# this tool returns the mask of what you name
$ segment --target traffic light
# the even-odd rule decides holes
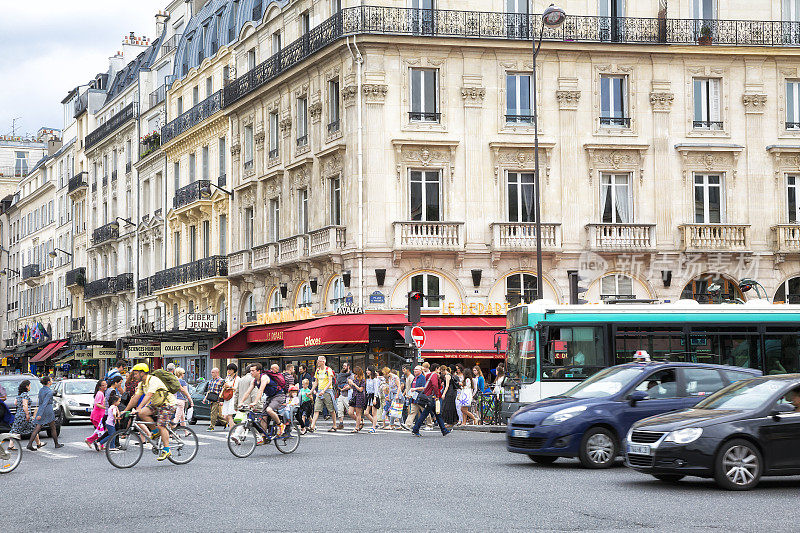
[[[570,304],[584,304],[588,302],[581,298],[581,294],[587,292],[586,288],[580,286],[579,282],[584,280],[584,278],[580,277],[577,270],[567,270],[570,292]]]
[[[421,310],[423,298],[422,293],[415,291],[408,292],[408,310],[407,317],[409,322],[413,324],[419,323],[421,318]]]

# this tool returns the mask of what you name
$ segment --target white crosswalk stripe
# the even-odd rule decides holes
[[[55,452],[44,449],[40,449],[32,453],[34,453],[55,459],[69,459],[79,457],[76,455],[72,455],[67,453],[59,452]]]

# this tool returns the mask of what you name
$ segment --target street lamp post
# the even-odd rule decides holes
[[[556,28],[562,25],[566,17],[564,10],[552,4],[542,12],[542,23],[539,36],[538,43],[532,30],[533,48],[532,82],[533,100],[534,150],[534,158],[535,218],[536,242],[537,286],[536,299],[541,299],[543,295],[543,282],[542,249],[540,205],[541,200],[539,170],[538,110],[536,73],[537,65],[536,61],[541,46],[545,27]]]

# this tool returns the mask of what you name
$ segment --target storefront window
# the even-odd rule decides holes
[[[589,326],[581,327],[564,327],[553,326],[546,328],[546,349],[543,354],[541,369],[541,381],[552,380],[562,380],[585,379],[606,366],[602,328]]]

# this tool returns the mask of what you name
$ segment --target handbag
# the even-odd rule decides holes
[[[416,402],[423,410],[433,403],[433,398],[421,392],[417,396]]]
[[[207,401],[210,402],[218,402],[219,400],[219,394],[216,392],[208,392],[206,396]]]
[[[234,389],[232,388],[227,388],[222,391],[222,392],[221,396],[222,400],[226,401],[231,399],[233,397],[234,393]]]

